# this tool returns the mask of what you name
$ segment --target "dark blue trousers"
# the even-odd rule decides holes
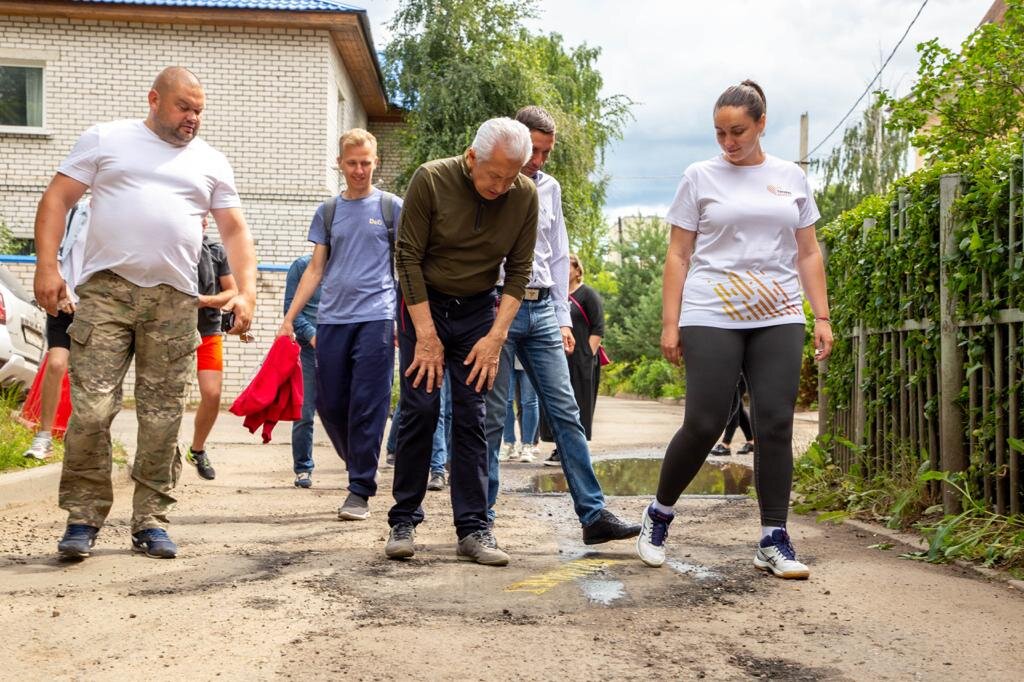
[[[317,409],[324,427],[338,455],[345,461],[349,478],[348,491],[364,497],[374,496],[377,490],[376,477],[380,449],[389,408],[394,364],[394,322],[389,319],[369,322],[348,324],[318,324],[316,337],[317,375]]]
[[[491,329],[495,318],[496,296],[493,290],[467,297],[453,297],[430,291],[429,302],[434,324],[445,352],[445,366],[449,373],[452,405],[452,425],[449,480],[454,522],[459,539],[487,527],[487,504],[488,464],[484,425],[486,389],[479,393],[465,383],[472,368],[463,364],[472,347]],[[400,305],[398,332],[400,355],[401,404],[397,440],[393,492],[395,503],[389,513],[389,524],[406,523],[419,524],[425,518],[422,506],[429,475],[433,438],[440,409],[440,391],[436,388],[428,394],[425,380],[416,389],[404,374],[414,357],[416,337],[414,328],[403,301]]]

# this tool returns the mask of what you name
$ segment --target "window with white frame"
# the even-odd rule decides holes
[[[12,64],[0,62],[0,129],[22,128],[41,129],[44,121],[43,102],[43,85],[44,67],[40,65]]]

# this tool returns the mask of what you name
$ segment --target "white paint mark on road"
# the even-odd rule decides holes
[[[721,579],[722,575],[705,566],[692,564],[679,561],[680,560],[669,559],[666,563],[674,570],[683,575],[688,575],[698,580]]]
[[[619,599],[625,596],[624,584],[621,581],[613,580],[585,579],[579,581],[580,588],[589,601],[606,606],[610,605],[614,601]]]

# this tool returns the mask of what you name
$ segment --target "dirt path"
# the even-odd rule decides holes
[[[758,574],[750,564],[757,527],[756,504],[748,499],[683,499],[670,541],[671,566],[651,570],[634,559],[630,542],[585,549],[567,496],[522,493],[541,466],[514,463],[505,469],[497,535],[514,560],[503,570],[456,562],[447,493],[429,493],[415,560],[399,563],[382,558],[391,473],[385,469],[369,522],[343,523],[335,518],[344,472],[327,447],[317,446],[316,486],[309,492],[292,488],[288,445],[257,446],[225,416],[216,436],[217,481],[203,482],[187,469],[171,531],[182,551],[174,562],[148,559],[128,552],[128,489],[123,486],[92,558],[76,565],[58,562],[52,553],[64,522],[53,498],[0,511],[0,657],[4,679],[262,679],[285,678],[366,680],[417,679],[747,679],[1017,679],[1024,660],[1017,642],[1024,625],[1022,593],[954,567],[935,567],[897,558],[900,550],[867,549],[880,539],[849,527],[822,526],[805,517],[793,517],[790,528],[813,575],[807,582],[785,582]],[[654,451],[667,440],[679,421],[679,407],[602,399],[595,452]],[[623,516],[638,518],[645,499],[617,496],[608,505]],[[810,438],[814,424],[798,420],[798,441]],[[122,439],[130,442],[131,429],[119,418]]]

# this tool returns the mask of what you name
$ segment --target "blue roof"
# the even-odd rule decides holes
[[[365,12],[364,8],[335,0],[76,0],[98,4],[139,5],[178,7],[288,11],[351,12]]]

